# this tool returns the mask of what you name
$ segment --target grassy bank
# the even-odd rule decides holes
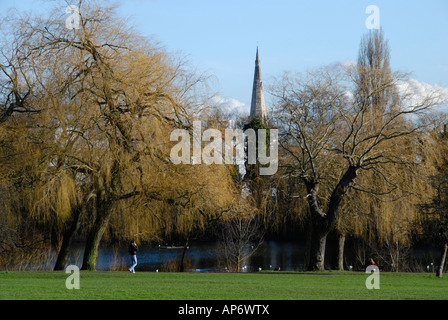
[[[368,290],[364,284],[368,275],[363,273],[336,272],[314,273],[285,273],[281,272],[269,273],[239,274],[224,273],[220,274],[208,273],[141,273],[131,274],[127,272],[80,272],[80,290],[68,290],[65,285],[66,279],[69,275],[62,272],[0,272],[0,300],[34,299],[67,300],[94,300],[101,299],[134,300],[138,299],[153,300],[284,300],[331,299],[356,300],[363,299],[384,300],[405,299],[428,300],[448,300],[448,277],[440,279],[431,274],[381,273],[379,290]]]

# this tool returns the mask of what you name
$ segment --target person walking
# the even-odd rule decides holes
[[[132,240],[129,246],[129,251],[131,258],[131,267],[129,268],[129,272],[134,273],[135,273],[135,268],[137,265],[137,255],[138,247],[135,241],[136,240]]]

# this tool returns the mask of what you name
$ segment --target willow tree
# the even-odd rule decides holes
[[[428,173],[428,179],[432,191],[429,196],[421,200],[421,228],[422,235],[426,241],[430,243],[440,250],[440,257],[436,271],[437,277],[443,277],[443,273],[445,268],[448,249],[448,179],[448,166],[447,162],[448,148],[447,140],[448,136],[446,115],[436,114],[437,119],[436,121],[437,125],[422,138],[425,143],[425,147],[422,154],[427,164],[434,169]]]
[[[2,167],[9,177],[8,183],[16,196],[9,199],[16,211],[15,215],[22,218],[26,217],[28,225],[36,225],[40,232],[28,237],[45,236],[51,232],[53,243],[57,244],[60,231],[71,212],[72,207],[78,207],[77,200],[78,192],[75,186],[73,172],[66,171],[61,157],[75,142],[69,132],[68,110],[73,106],[69,101],[70,94],[62,89],[66,82],[64,65],[67,61],[35,50],[36,44],[33,40],[36,31],[30,24],[31,18],[12,15],[2,20],[2,38],[0,70],[1,84],[1,138]]]
[[[28,68],[39,86],[33,86],[35,103],[32,107],[40,107],[38,127],[43,136],[38,144],[42,151],[44,161],[36,161],[47,164],[39,171],[40,182],[36,191],[35,212],[42,215],[50,212],[63,217],[64,238],[56,268],[62,268],[65,253],[71,238],[79,225],[82,212],[87,240],[83,263],[83,269],[94,270],[100,241],[109,223],[112,213],[118,210],[121,202],[137,198],[136,203],[174,200],[165,188],[176,182],[168,178],[164,184],[155,184],[164,178],[171,165],[169,161],[169,139],[171,130],[188,122],[192,113],[202,106],[199,96],[205,78],[189,71],[182,61],[170,56],[156,44],[139,36],[118,17],[112,8],[97,2],[79,1],[80,15],[80,29],[67,30],[65,23],[64,9],[58,8],[47,18],[28,18],[18,21],[22,27],[14,31],[27,42],[22,47]],[[7,105],[3,117],[9,116],[10,112],[34,111],[16,103]],[[14,82],[12,82],[9,97],[14,93]],[[129,210],[141,208],[137,206]]]
[[[339,253],[343,252],[344,234],[348,232],[367,241],[373,251],[380,252],[382,247],[386,248],[387,254],[380,257],[397,271],[401,262],[400,247],[409,247],[411,234],[415,231],[413,227],[418,219],[418,202],[426,198],[431,194],[427,181],[427,177],[432,171],[432,167],[422,160],[422,155],[427,147],[423,142],[422,136],[427,128],[427,123],[418,125],[419,129],[412,134],[397,138],[394,143],[390,143],[385,147],[391,150],[397,146],[395,153],[400,156],[400,152],[405,152],[406,157],[397,158],[393,161],[379,162],[373,167],[367,167],[367,171],[355,181],[351,194],[345,201],[346,208],[339,220],[338,227],[340,236]],[[354,95],[357,104],[364,105],[368,111],[368,116],[372,130],[382,127],[388,113],[397,111],[403,104],[400,99],[407,103],[413,96],[407,92],[400,92],[400,85],[386,85],[398,78],[398,74],[392,72],[390,65],[390,50],[382,29],[364,36],[361,41],[357,65],[351,77],[357,86]],[[403,128],[410,125],[409,121],[416,120],[408,117],[407,119],[395,119],[397,125],[401,122]],[[442,101],[443,94],[434,92],[432,98],[429,94],[426,100]],[[380,146],[376,152],[380,154],[383,146]],[[425,103],[425,96],[418,103]],[[342,262],[339,258],[339,267],[342,268]]]
[[[391,168],[396,165],[415,162],[415,159],[407,157],[409,148],[413,148],[412,144],[403,142],[421,128],[408,120],[408,115],[418,115],[442,101],[440,95],[434,93],[422,98],[413,97],[411,92],[394,93],[400,81],[404,80],[400,74],[396,73],[389,74],[389,70],[373,67],[368,69],[379,75],[369,79],[383,79],[375,86],[369,86],[369,90],[364,90],[364,83],[358,81],[361,68],[336,69],[325,68],[309,73],[303,77],[292,77],[286,74],[274,88],[273,92],[278,99],[277,107],[279,119],[283,122],[281,144],[287,155],[283,160],[296,177],[301,179],[306,188],[306,197],[312,221],[312,237],[309,270],[324,270],[326,240],[329,233],[335,228],[341,208],[342,201],[360,174],[367,170],[376,171],[387,180],[387,174],[382,168]],[[382,93],[392,92],[392,97],[386,95],[381,108],[374,108],[377,99],[372,99]],[[369,37],[377,37],[376,31],[369,34]],[[328,197],[322,197],[322,192],[328,193]],[[383,73],[389,76],[380,77]]]
[[[357,245],[356,256],[359,263],[363,265],[371,255],[377,256],[375,261],[386,267],[398,271],[404,269],[407,256],[405,254],[412,244],[412,238],[418,230],[417,226],[419,219],[419,204],[430,197],[432,193],[428,181],[428,176],[433,170],[426,163],[420,160],[418,165],[410,165],[390,166],[390,168],[381,168],[381,172],[387,175],[387,179],[381,174],[375,171],[367,171],[356,180],[343,202],[336,227],[339,235],[338,269],[343,270],[344,248],[345,236],[351,236]],[[416,159],[422,155],[418,150],[424,147],[415,140],[416,149],[407,151]]]
[[[441,254],[439,259],[436,273],[437,277],[443,277],[443,273],[445,269],[448,250],[448,202],[447,167],[446,163],[441,169],[439,174],[433,177],[433,184],[436,194],[432,202],[430,202],[424,206],[426,213],[431,217],[426,218],[427,224],[431,225],[431,230],[432,232],[431,237],[433,241],[439,249]]]

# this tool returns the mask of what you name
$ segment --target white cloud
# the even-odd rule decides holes
[[[405,81],[401,81],[398,85],[398,90],[404,101],[409,107],[416,106],[424,103],[425,100],[440,105],[440,107],[447,108],[448,96],[448,87],[444,87],[437,85],[433,85],[410,78]]]
[[[212,102],[217,109],[221,110],[224,114],[228,115],[230,119],[233,119],[240,116],[245,116],[249,115],[250,107],[246,104],[236,99],[227,97],[223,97],[218,95],[216,95],[212,98]]]

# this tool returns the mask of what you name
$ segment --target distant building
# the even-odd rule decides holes
[[[256,56],[255,69],[251,106],[250,118],[252,119],[256,118],[261,120],[265,123],[266,117],[266,110],[262,79],[258,47],[257,48],[257,52]]]

